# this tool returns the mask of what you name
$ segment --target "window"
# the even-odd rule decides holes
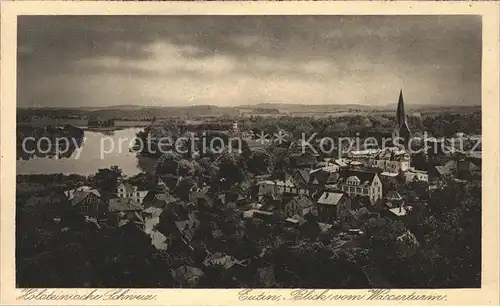
[[[137,197],[141,196],[140,195],[138,191],[137,193]]]
[[[83,213],[88,213],[88,206],[84,205],[80,207],[80,211]]]

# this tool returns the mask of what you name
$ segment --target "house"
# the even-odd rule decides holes
[[[73,189],[65,191],[64,193],[69,200],[71,200],[74,196],[75,192],[82,191],[94,193],[96,196],[101,197],[101,195],[98,190],[92,187],[88,186],[80,186],[80,187]]]
[[[406,183],[418,181],[421,182],[426,182],[426,184],[429,180],[427,171],[419,170],[411,167],[404,173],[405,177],[405,181]]]
[[[275,212],[281,212],[283,211],[283,207],[284,199],[283,195],[275,195],[271,194],[265,196],[261,199],[260,203],[262,203],[259,209],[264,211]]]
[[[105,206],[98,191],[94,189],[85,190],[77,191],[69,193],[69,199],[72,207],[73,207],[83,215],[88,218],[94,219],[98,219],[103,217],[106,212]]]
[[[447,177],[466,178],[479,177],[481,174],[481,170],[480,161],[475,163],[470,160],[466,159],[459,159],[457,160],[450,160],[442,166],[435,166],[435,169],[439,177]]]
[[[142,211],[144,208],[142,204],[136,202],[131,199],[127,198],[114,198],[109,200],[109,203],[107,216],[109,225],[115,227],[119,227],[124,225],[130,222],[139,221],[143,221]]]
[[[302,190],[302,193],[299,192],[299,194],[305,194],[307,191],[308,185],[310,178],[310,171],[309,171],[305,169],[296,169],[293,173],[291,177],[292,182],[293,182],[296,187]]]
[[[395,173],[403,172],[408,170],[410,166],[411,157],[409,153],[396,147],[391,147],[380,151],[375,157],[371,166],[380,169],[384,171]]]
[[[146,196],[148,192],[147,190],[139,190],[139,188],[129,183],[120,183],[117,188],[117,196],[120,198],[124,198],[129,199],[136,203],[142,204],[144,199]]]
[[[448,163],[442,166],[436,166],[434,167],[434,171],[439,178],[446,178],[453,177],[453,176],[455,172],[452,166]]]
[[[165,192],[149,191],[145,197],[144,198],[142,204],[143,204],[145,208],[150,208],[150,207],[162,209],[166,207],[168,205],[177,201],[177,199],[169,193]]]
[[[258,200],[260,201],[265,196],[270,194],[281,195],[287,193],[298,194],[300,189],[296,187],[294,183],[290,180],[282,181],[284,180],[277,180],[273,181],[269,180],[264,180],[266,181],[261,181],[257,183],[258,189]]]
[[[389,147],[382,150],[378,149],[370,149],[359,151],[352,151],[347,155],[353,160],[347,165],[354,166],[362,166],[359,164],[354,164],[354,162],[361,163],[365,167],[371,167],[380,169],[385,172],[398,173],[401,171],[407,171],[410,166],[411,157],[409,153],[397,147]]]
[[[350,212],[351,208],[350,199],[345,193],[341,192],[335,192],[325,191],[320,197],[317,202],[318,217],[320,221],[330,223],[342,217],[347,216]]]
[[[243,212],[243,218],[247,219],[250,218],[257,218],[262,220],[267,221],[271,220],[274,215],[274,213],[269,211],[266,211],[258,209],[251,209]]]
[[[294,216],[286,218],[284,221],[286,226],[297,227],[305,223],[306,222],[304,218],[300,216],[296,215],[294,215]]]
[[[375,204],[378,199],[382,199],[382,184],[378,175],[376,172],[372,172],[359,170],[345,170],[340,172],[340,176],[338,184],[338,188],[352,197],[357,196],[365,196],[369,198],[371,205]]]
[[[399,207],[403,205],[404,201],[403,197],[396,191],[390,190],[392,191],[388,191],[388,192],[384,198],[387,206],[390,208]]]
[[[290,200],[284,207],[284,214],[286,217],[290,217],[294,215],[304,216],[310,213],[316,215],[316,210],[313,201],[304,195],[297,195]]]
[[[147,220],[153,218],[159,217],[163,211],[163,209],[152,206],[147,208],[142,211],[144,219]]]
[[[391,208],[388,211],[390,212],[390,216],[397,219],[405,217],[412,208],[411,206],[406,206],[400,205],[399,207]]]
[[[366,167],[371,167],[374,159],[377,154],[380,153],[380,149],[367,149],[365,150],[360,150],[350,151],[347,156],[348,156],[350,160],[344,160],[342,164],[345,168],[346,167],[350,164],[351,161],[357,161],[362,163]]]
[[[163,210],[155,207],[150,207],[143,211],[144,221],[143,226],[144,224],[144,232],[151,237],[151,243],[156,249],[161,250],[165,250],[168,248],[168,244],[166,243],[167,237],[160,232],[157,227],[160,221],[159,218],[160,215]]]

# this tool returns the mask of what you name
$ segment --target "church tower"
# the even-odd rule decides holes
[[[396,113],[395,122],[395,126],[394,130],[392,134],[394,144],[400,144],[406,146],[408,143],[411,136],[411,132],[408,125],[405,112],[403,95],[401,89]]]

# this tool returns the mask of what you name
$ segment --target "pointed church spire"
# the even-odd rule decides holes
[[[397,109],[396,116],[396,123],[398,127],[401,127],[406,121],[406,115],[404,107],[404,102],[402,90],[401,88],[400,92]]]
[[[397,109],[396,113],[395,124],[395,128],[393,134],[393,139],[397,137],[401,138],[406,142],[404,143],[408,143],[409,137],[411,136],[411,132],[408,125],[405,111],[404,106],[404,102],[402,90],[401,88],[400,92]]]

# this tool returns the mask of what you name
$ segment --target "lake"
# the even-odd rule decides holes
[[[132,176],[142,172],[149,171],[154,165],[154,159],[146,157],[136,157],[137,153],[128,151],[135,138],[136,133],[143,129],[137,128],[126,129],[103,133],[99,132],[84,131],[84,141],[81,147],[72,153],[69,158],[35,158],[27,160],[17,160],[16,165],[17,174],[52,174],[56,173],[88,175],[96,173],[101,168],[108,168],[116,164],[121,169],[125,175]],[[103,149],[101,153],[101,145]]]

